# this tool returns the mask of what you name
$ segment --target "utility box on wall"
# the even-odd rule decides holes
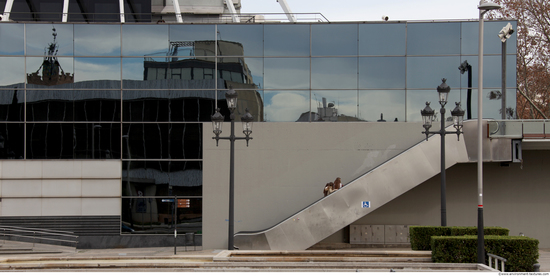
[[[408,225],[350,225],[350,244],[404,244],[409,243],[409,234]]]

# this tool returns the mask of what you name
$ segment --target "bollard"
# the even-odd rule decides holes
[[[174,229],[174,239],[175,237],[174,244],[174,255],[178,254],[177,253],[177,229]]]
[[[538,263],[536,264],[534,264],[534,272],[540,272],[540,264]]]

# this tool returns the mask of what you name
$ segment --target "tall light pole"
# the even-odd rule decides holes
[[[435,113],[430,107],[430,102],[426,102],[426,107],[421,112],[423,120],[425,131],[421,133],[426,134],[426,141],[428,138],[429,134],[437,134],[441,135],[441,213],[441,226],[447,226],[446,213],[446,177],[445,154],[445,134],[457,134],[458,140],[462,131],[464,111],[460,107],[460,103],[457,101],[455,109],[450,112],[453,118],[453,123],[456,130],[451,132],[445,130],[445,107],[448,95],[451,89],[446,83],[446,79],[442,79],[443,83],[436,88],[439,95],[439,102],[441,106],[440,112],[441,116],[441,127],[439,131],[430,132],[429,129],[432,125],[433,117]]]
[[[483,149],[482,145],[483,139],[482,125],[483,113],[482,103],[483,97],[483,55],[484,19],[484,14],[490,10],[499,9],[500,5],[494,3],[481,0],[478,7],[479,11],[479,39],[478,62],[478,104],[477,145],[478,149],[477,156],[477,160],[478,206],[478,233],[477,256],[478,263],[485,264],[484,238],[483,233],[484,229],[483,220]]]
[[[237,95],[236,91],[230,88],[225,95],[230,112],[231,128],[231,133],[229,137],[219,137],[222,131],[222,124],[224,120],[224,116],[220,112],[219,107],[214,115],[212,115],[213,131],[216,136],[212,138],[216,140],[216,144],[217,146],[220,139],[230,141],[230,172],[229,195],[229,211],[228,234],[228,250],[234,250],[234,144],[236,140],[246,140],[248,147],[248,142],[251,138],[253,117],[246,108],[246,114],[241,119],[243,126],[243,133],[247,136],[243,137],[236,137],[234,131],[235,116],[234,112],[237,104]]]
[[[498,35],[502,43],[502,80],[501,103],[501,109],[502,119],[505,120],[507,115],[506,108],[506,42],[508,38],[512,35],[514,31],[512,26],[509,22],[499,33]]]

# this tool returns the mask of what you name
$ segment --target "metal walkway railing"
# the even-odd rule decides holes
[[[44,229],[28,228],[19,227],[11,226],[0,226],[0,235],[2,239],[4,244],[6,240],[15,240],[22,241],[31,240],[34,248],[35,243],[41,243],[56,244],[72,246],[76,249],[78,242],[78,236],[74,235],[74,233],[65,231],[60,231]]]

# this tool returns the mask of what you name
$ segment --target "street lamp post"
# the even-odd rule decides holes
[[[482,106],[483,100],[483,56],[484,22],[484,14],[490,10],[499,9],[500,5],[490,2],[484,0],[480,0],[480,3],[478,7],[479,11],[479,39],[478,62],[478,109],[477,132],[477,160],[478,206],[478,228],[477,259],[478,263],[485,264],[484,238],[483,207],[483,144],[482,146],[483,138],[482,126],[483,110]]]
[[[426,102],[426,107],[421,112],[423,120],[425,131],[421,133],[426,134],[426,141],[428,138],[429,134],[437,134],[441,135],[441,226],[447,226],[446,211],[446,177],[445,154],[445,134],[457,134],[457,138],[458,140],[462,131],[464,112],[460,107],[460,102],[456,102],[456,108],[450,112],[453,118],[453,124],[456,130],[457,131],[445,131],[445,106],[447,102],[447,97],[451,89],[446,83],[446,79],[442,79],[442,84],[437,87],[437,91],[439,94],[439,102],[441,106],[440,112],[441,116],[441,127],[439,131],[429,131],[432,125],[433,117],[435,113],[430,107],[430,102]]]
[[[213,131],[216,136],[214,138],[218,147],[218,140],[230,140],[230,172],[229,195],[229,205],[228,240],[228,250],[234,250],[234,144],[236,140],[246,140],[248,147],[248,142],[251,138],[253,117],[246,108],[246,114],[241,119],[243,126],[243,133],[247,136],[243,137],[236,137],[234,124],[235,122],[235,111],[237,103],[237,92],[231,88],[225,93],[228,107],[230,111],[231,133],[229,137],[220,137],[222,130],[222,124],[224,120],[224,116],[220,114],[220,109],[218,108],[215,114],[211,117],[213,125]]]
[[[502,62],[502,81],[501,104],[501,111],[502,119],[505,120],[507,115],[506,108],[506,42],[508,38],[510,38],[514,31],[512,26],[509,22],[499,33],[498,35],[501,40],[502,44],[502,58],[501,56]]]

